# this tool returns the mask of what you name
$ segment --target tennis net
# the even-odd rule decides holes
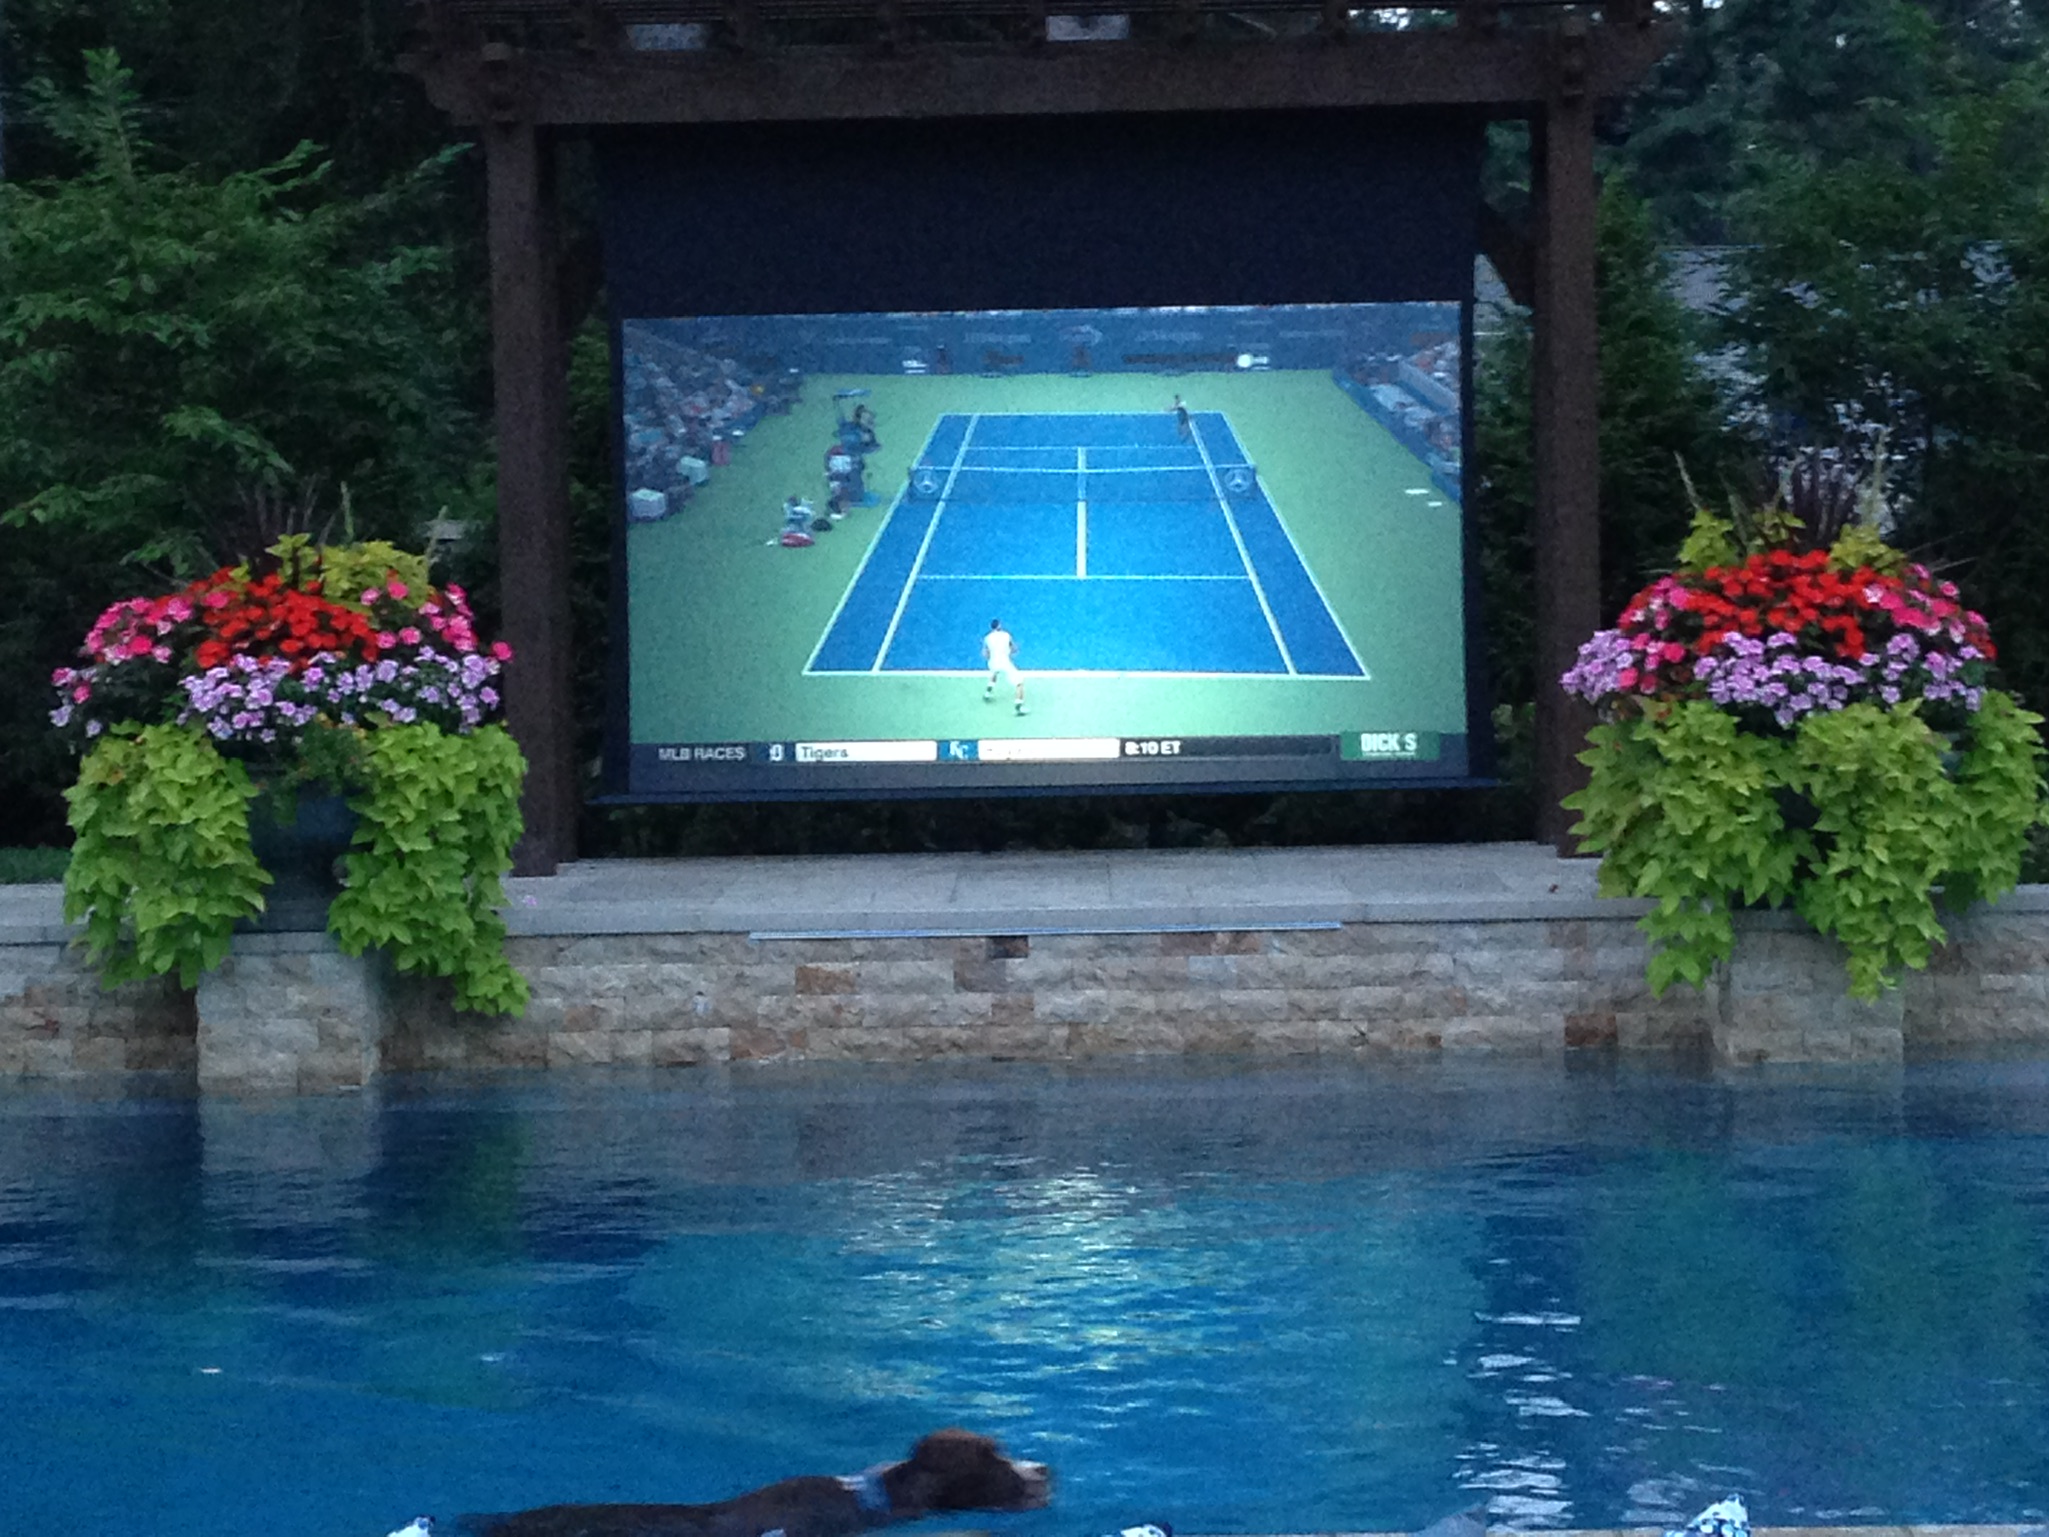
[[[910,472],[908,493],[911,499],[956,504],[1013,505],[1087,502],[1091,504],[1188,502],[1213,504],[1251,496],[1259,490],[1256,467],[1246,464],[1192,467],[1115,469],[957,467],[919,464]]]

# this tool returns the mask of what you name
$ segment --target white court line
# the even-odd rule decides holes
[[[1359,676],[1370,681],[1373,676],[1357,646],[1352,639],[1336,609],[1330,602],[1317,577],[1313,566],[1305,557],[1275,502],[1262,480],[1257,487],[1277,525],[1289,544],[1300,567],[1309,580],[1328,617],[1360,670]]]
[[[905,483],[897,491],[863,554],[854,574],[843,591],[802,670],[805,675],[813,674],[818,655],[831,635],[849,599],[858,586],[868,564],[909,489],[909,477],[923,457],[944,418],[943,412],[935,421],[906,474]]]
[[[1296,674],[1297,670],[1259,579],[1233,515],[1197,422],[1190,416],[1190,429],[1211,482],[1214,496],[1225,517],[1227,527],[1236,546],[1243,566],[1289,674]]]
[[[1085,446],[1077,446],[1076,486],[1077,494],[1076,578],[1087,577],[1086,561],[1087,513],[1086,489],[1088,469]]]
[[[932,582],[972,582],[1001,581],[1070,582],[1084,579],[1092,583],[1141,582],[1218,582],[1241,583],[1247,580],[1243,575],[1221,574],[1202,574],[1140,573],[1113,575],[1021,572],[1017,573],[937,573],[920,579]]]
[[[1125,669],[1033,669],[1028,676],[1035,678],[1167,678],[1288,683],[1322,681],[1357,683],[1364,681],[1359,674],[1292,673],[1270,672]],[[891,677],[962,678],[984,676],[986,669],[903,669],[890,669]],[[845,672],[823,671],[818,676],[871,677],[867,669]]]
[[[906,579],[889,625],[870,672],[880,673],[930,545],[946,506],[955,478],[960,472],[962,460],[980,417],[978,413],[969,415],[968,424],[945,484],[942,488],[913,565]]]
[[[1070,466],[969,464],[962,467],[976,474],[1031,476],[1068,476],[1075,472]],[[1183,463],[1163,465],[1096,465],[1088,471],[1095,475],[1154,475],[1179,471],[1192,473],[1204,470],[1202,463]],[[1246,468],[1250,465],[1221,465],[1220,469]],[[1001,452],[1005,450],[984,450],[984,452]]]

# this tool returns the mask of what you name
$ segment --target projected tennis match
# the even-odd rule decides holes
[[[1019,788],[1447,783],[1469,777],[1462,494],[1462,306],[1453,302],[1192,309],[626,319],[621,327],[631,791],[660,796],[970,793]]]

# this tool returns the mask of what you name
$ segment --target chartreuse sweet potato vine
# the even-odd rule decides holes
[[[65,878],[66,920],[85,922],[84,943],[109,984],[173,972],[187,988],[225,958],[235,921],[259,913],[269,878],[251,852],[247,815],[257,791],[242,763],[223,758],[200,732],[190,727],[157,725],[105,735],[84,758],[77,783],[66,792],[75,839]]]
[[[191,727],[153,726],[103,735],[83,760],[78,781],[68,793],[75,844],[66,877],[66,918],[85,923],[85,944],[110,983],[174,972],[187,987],[226,957],[235,922],[260,914],[269,879],[251,851],[248,817],[258,790],[242,763],[222,756],[202,733]],[[345,952],[387,945],[400,970],[452,977],[458,1008],[487,1013],[519,1012],[525,1006],[528,985],[503,956],[502,879],[522,825],[517,803],[525,763],[508,733],[493,725],[463,736],[421,723],[368,733],[362,762],[365,784],[350,800],[360,816],[345,887],[330,906],[329,925]]]
[[[424,725],[373,733],[368,740],[368,788],[351,802],[362,815],[353,849],[345,858],[348,880],[330,908],[330,925],[343,949],[355,955],[372,946],[388,946],[398,969],[452,976],[458,1008],[487,1013],[519,1012],[528,1000],[527,982],[504,958],[503,877],[522,826],[517,802],[525,764],[509,733],[493,725],[462,736]]]
[[[1851,993],[1869,999],[1896,982],[1901,968],[1920,969],[1944,936],[1934,896],[1952,910],[2008,892],[2016,883],[2026,834],[2038,817],[2042,752],[2034,716],[2002,692],[1990,690],[1954,748],[1909,705],[1890,711],[1864,703],[1809,716],[1786,738],[1746,733],[1732,716],[1702,701],[1681,702],[1595,727],[1584,761],[1592,771],[1588,788],[1567,802],[1583,816],[1575,830],[1590,851],[1603,854],[1599,884],[1604,895],[1649,898],[1658,904],[1640,924],[1655,944],[1647,974],[1656,993],[1678,980],[1700,986],[1734,946],[1733,911],[1743,905],[1791,906],[1818,930],[1835,936],[1846,948]]]
[[[1851,994],[1869,999],[1927,961],[1944,936],[1936,901],[1955,911],[2014,887],[2028,833],[2041,817],[2043,753],[2038,717],[1990,682],[1994,651],[1983,618],[1962,607],[1957,590],[1886,546],[1870,522],[1845,522],[1851,511],[1874,517],[1876,496],[1833,486],[1811,460],[1771,507],[1725,520],[1701,509],[1678,569],[1634,598],[1617,626],[1590,639],[1563,686],[1600,705],[1605,720],[1590,735],[1588,788],[1567,799],[1586,849],[1602,854],[1601,891],[1656,901],[1641,925],[1654,942],[1648,980],[1659,993],[1677,979],[1699,985],[1732,953],[1737,906],[1789,906],[1845,947]]]

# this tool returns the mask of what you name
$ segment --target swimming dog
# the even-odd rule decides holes
[[[1049,1500],[1051,1477],[1046,1465],[1007,1459],[992,1439],[956,1427],[924,1435],[904,1461],[879,1465],[855,1476],[798,1476],[725,1501],[706,1504],[562,1504],[506,1514],[463,1517],[474,1537],[839,1537],[947,1511],[970,1510],[1018,1511],[1043,1507]]]

